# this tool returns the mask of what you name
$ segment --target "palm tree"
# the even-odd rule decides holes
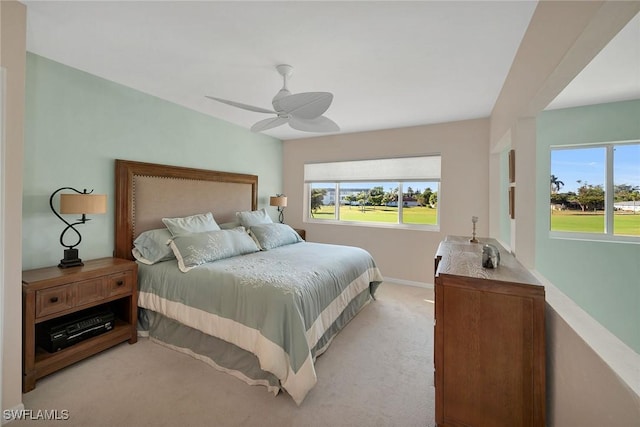
[[[559,178],[552,174],[550,177],[550,181],[551,191],[553,193],[557,193],[564,184],[564,182],[560,181]]]

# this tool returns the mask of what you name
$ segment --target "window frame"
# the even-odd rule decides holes
[[[548,222],[548,231],[550,239],[614,242],[633,243],[640,244],[640,236],[618,235],[614,234],[614,151],[617,146],[630,145],[636,145],[640,144],[640,139],[632,140],[560,145],[553,145],[549,147],[548,157],[549,171],[547,178],[552,174],[551,168],[552,152],[558,150],[576,150],[590,148],[605,148],[604,169],[604,181],[603,185],[605,194],[604,209],[605,214],[604,223],[604,232],[600,233],[575,232],[569,231],[551,230],[551,212],[550,208],[547,216]],[[546,187],[546,203],[550,204],[551,190],[549,184]]]
[[[387,228],[422,231],[440,231],[441,195],[441,169],[438,178],[431,177],[425,178],[418,178],[414,177],[403,179],[378,179],[371,177],[366,180],[343,180],[337,181],[329,180],[305,181],[303,195],[303,222],[305,223],[377,228]],[[405,191],[404,183],[422,182],[437,183],[438,203],[436,210],[436,224],[426,224],[404,223],[402,221],[403,204],[398,202],[398,213],[397,222],[393,223],[389,222],[360,221],[344,220],[340,219],[340,201],[341,193],[340,184],[352,184],[360,182],[367,183],[391,183],[398,188],[398,193],[401,198]],[[329,219],[316,219],[311,216],[310,207],[311,188],[313,183],[323,183],[335,185],[335,195],[334,212],[335,218]],[[432,154],[428,155],[412,156],[407,158],[432,157],[438,157],[441,163],[442,158],[441,154]],[[396,160],[393,158],[382,158],[377,160]],[[327,164],[336,163],[340,163],[340,160],[335,162],[322,162]],[[355,162],[361,161],[359,160],[352,160]]]

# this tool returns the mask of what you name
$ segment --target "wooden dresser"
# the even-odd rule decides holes
[[[498,427],[545,426],[545,327],[544,322],[545,294],[544,287],[506,250],[493,239],[479,239],[481,243],[470,243],[468,237],[447,236],[440,244],[435,257],[435,328],[434,357],[436,400],[436,422],[439,427],[450,426]],[[498,247],[501,257],[500,266],[495,269],[482,268],[482,248],[487,242]]]

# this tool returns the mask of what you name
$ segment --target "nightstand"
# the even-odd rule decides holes
[[[103,258],[84,262],[84,266],[61,269],[57,267],[50,267],[24,271],[22,276],[23,312],[23,393],[34,389],[36,380],[127,340],[131,344],[137,342],[137,263],[128,260],[115,258]],[[64,324],[70,319],[79,319],[96,311],[109,311],[115,315],[113,326],[110,330],[72,344],[57,351],[50,352],[44,349],[43,340],[52,324]]]
[[[303,229],[294,229],[299,235],[303,240],[306,240],[306,231]]]

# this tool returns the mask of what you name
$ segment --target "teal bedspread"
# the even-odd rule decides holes
[[[305,242],[301,242],[274,249],[217,261],[202,265],[186,273],[179,272],[176,260],[151,265],[139,264],[139,306],[160,314],[179,323],[232,344],[255,355],[262,370],[273,374],[280,382],[280,386],[290,394],[298,405],[317,381],[314,365],[315,358],[323,351],[341,327],[373,298],[376,289],[383,279],[371,255],[361,248]]]

